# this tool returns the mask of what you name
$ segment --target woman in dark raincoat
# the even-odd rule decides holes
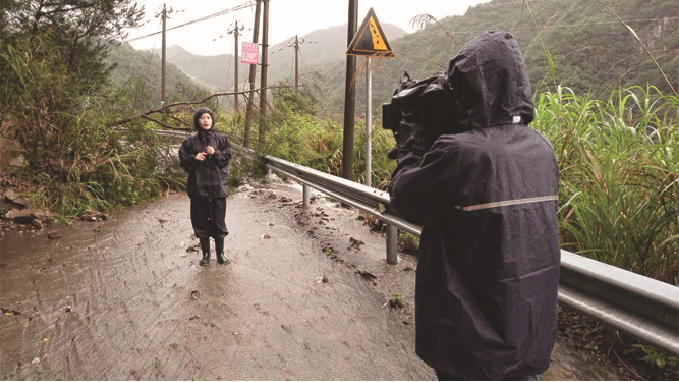
[[[229,233],[225,225],[226,199],[229,195],[228,174],[227,168],[232,158],[230,144],[225,136],[214,129],[214,114],[209,108],[201,107],[194,115],[194,126],[198,131],[183,142],[179,150],[180,166],[189,173],[187,184],[187,193],[190,199],[190,218],[195,234],[200,240],[203,258],[199,264],[206,265],[210,263],[210,237],[214,238],[216,250],[217,259],[220,264],[231,263],[224,253],[224,239]]]
[[[450,63],[447,73],[442,75],[454,117],[445,122],[448,132],[433,140],[424,133],[413,134],[397,152],[397,165],[389,190],[393,207],[409,221],[423,226],[416,280],[416,353],[435,370],[440,379],[537,380],[537,375],[547,370],[556,335],[557,295],[560,261],[560,252],[557,225],[558,191],[558,166],[552,146],[541,134],[525,125],[533,120],[534,110],[528,76],[516,41],[507,32],[487,32],[470,41]]]

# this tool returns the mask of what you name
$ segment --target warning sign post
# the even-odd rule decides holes
[[[372,140],[371,136],[372,128],[372,58],[393,58],[395,55],[386,37],[373,8],[370,8],[360,27],[350,43],[346,53],[347,55],[362,56],[366,56],[367,61],[366,70],[366,169],[365,184],[371,188],[371,164]]]

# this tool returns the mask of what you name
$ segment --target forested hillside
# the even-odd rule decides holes
[[[213,56],[195,55],[178,46],[172,46],[167,49],[167,59],[168,63],[175,65],[198,84],[206,87],[213,91],[233,91],[234,60],[232,54],[224,54]],[[303,36],[298,36],[300,43],[300,51],[299,64],[300,78],[307,75],[306,68],[312,66],[343,59],[346,49],[346,25],[316,31]],[[273,84],[281,81],[292,82],[294,49],[288,43],[295,40],[293,35],[289,40],[272,46],[270,50],[269,83]],[[248,82],[249,65],[238,62],[239,85],[242,90]],[[405,35],[405,31],[392,25],[384,24],[383,29],[390,38],[398,38]],[[252,35],[241,36],[241,41],[251,41]],[[161,52],[154,49],[153,54],[159,62]],[[117,55],[120,60],[125,61],[125,55]],[[255,83],[260,84],[259,72]]]
[[[590,90],[593,97],[606,96],[610,88],[655,85],[665,93],[671,92],[663,74],[633,35],[619,19],[598,1],[586,0],[547,0],[523,2],[510,0],[496,0],[470,8],[464,15],[447,17],[419,32],[407,35],[391,43],[397,58],[381,60],[373,77],[374,94],[373,103],[376,107],[389,100],[397,83],[401,70],[407,70],[414,79],[423,79],[441,70],[445,71],[456,51],[472,38],[486,30],[507,30],[516,38],[523,53],[535,93],[545,90],[544,81],[553,91],[558,84],[570,88],[578,94],[585,94]],[[679,4],[676,0],[617,0],[606,2],[633,29],[656,60],[675,89],[679,90]],[[341,112],[344,100],[344,62],[339,60],[307,68],[322,75],[315,77],[315,83],[321,90],[317,94],[327,113],[334,114]],[[359,113],[365,108],[364,72],[357,75],[357,109]],[[549,56],[554,64],[554,78],[550,72]],[[302,77],[307,84],[312,85],[308,77]],[[364,59],[358,59],[359,68]]]
[[[577,94],[591,93],[593,97],[605,96],[612,88],[621,87],[655,85],[666,94],[671,91],[668,80],[679,90],[679,3],[675,0],[614,0],[608,9],[598,1],[580,0],[565,2],[561,0],[548,0],[521,2],[510,0],[495,0],[469,8],[465,15],[447,17],[437,21],[430,19],[428,26],[419,32],[408,34],[396,27],[386,24],[382,26],[396,53],[396,58],[377,61],[373,81],[373,103],[377,109],[381,103],[389,101],[402,70],[407,70],[413,79],[423,79],[447,68],[448,62],[466,42],[486,30],[507,30],[516,38],[523,53],[535,93],[561,85],[570,88]],[[317,31],[300,37],[299,81],[321,101],[324,114],[338,116],[342,114],[344,100],[346,25]],[[168,48],[168,61],[171,73],[173,63],[195,82],[213,91],[233,91],[233,55],[203,56],[194,55],[177,46]],[[270,47],[269,84],[293,81],[294,50],[287,41]],[[158,64],[147,65],[150,53],[133,63],[125,62],[130,56],[124,51],[115,55],[121,68],[116,73],[127,73],[133,68],[140,70],[149,85],[159,83],[159,51],[152,53],[158,60]],[[358,113],[365,109],[365,85],[364,58],[358,58],[359,72],[356,79]],[[239,81],[242,89],[247,82],[249,65],[239,64]],[[613,12],[617,14],[638,36],[653,59],[635,37]],[[175,74],[169,76],[170,85],[184,76]],[[552,60],[554,71],[549,70]]]
[[[138,51],[134,49],[128,44],[123,44],[112,48],[105,62],[117,64],[111,72],[112,79],[118,84],[122,85],[131,80],[135,75],[138,80],[143,81],[143,91],[149,95],[151,101],[155,104],[160,103],[161,97],[161,59],[158,55],[148,51]],[[166,67],[166,94],[173,93],[179,84],[200,84],[195,79],[191,78],[173,64],[169,62]]]

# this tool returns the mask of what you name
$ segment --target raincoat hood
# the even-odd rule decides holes
[[[200,132],[201,131],[205,131],[200,127],[199,120],[202,115],[206,113],[207,113],[211,116],[212,122],[212,127],[207,131],[213,131],[215,126],[215,116],[213,112],[213,111],[206,107],[202,107],[198,109],[194,115],[193,120],[194,124],[194,128]]]
[[[450,62],[447,74],[448,83],[454,94],[459,114],[458,123],[468,128],[477,128],[520,123],[526,124],[532,121],[535,113],[529,79],[520,50],[516,41],[508,32],[497,32],[489,31],[478,36],[466,44]]]

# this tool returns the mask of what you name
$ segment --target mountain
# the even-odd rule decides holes
[[[299,36],[300,46],[298,69],[300,79],[305,76],[308,68],[317,65],[338,60],[344,60],[347,47],[347,25],[333,27],[323,30],[318,30],[304,36]],[[294,42],[294,36],[287,41],[272,46],[270,51],[271,63],[269,70],[270,77],[276,82],[283,80],[294,81],[293,62],[294,49],[288,45]],[[390,43],[406,35],[405,31],[395,26],[388,24],[382,25],[384,34]]]
[[[225,54],[214,56],[202,56],[193,54],[178,46],[172,46],[167,49],[167,61],[179,68],[198,83],[206,86],[215,91],[233,91],[233,70],[234,62],[232,54]],[[315,31],[298,38],[300,42],[300,52],[298,68],[301,77],[306,67],[344,58],[346,49],[346,25]],[[289,41],[294,41],[294,36],[287,41],[271,46],[269,52],[269,59],[268,84],[274,84],[283,80],[292,82],[294,49],[288,46]],[[395,26],[388,24],[383,24],[383,30],[390,40],[404,36],[406,32]],[[248,81],[249,65],[238,62],[238,71],[240,88],[244,89]],[[259,71],[256,82],[260,86]],[[252,40],[244,36],[241,41]]]
[[[590,91],[593,97],[606,97],[612,88],[650,85],[658,87],[664,94],[671,94],[672,90],[665,80],[665,74],[679,92],[679,3],[675,0],[613,0],[609,10],[596,1],[584,0],[542,0],[538,2],[518,2],[511,0],[494,0],[469,8],[464,15],[446,17],[416,33],[409,34],[391,43],[396,55],[394,59],[380,59],[373,77],[373,105],[377,110],[383,102],[389,102],[402,70],[407,70],[413,79],[420,80],[447,69],[449,61],[466,42],[487,30],[507,30],[516,38],[525,60],[534,94],[550,89],[555,92],[557,85],[565,86],[582,95]],[[304,78],[304,83],[318,89],[317,98],[321,100],[325,112],[335,115],[342,110],[344,99],[344,61],[339,60],[308,67],[309,72],[318,73],[312,78]],[[365,111],[365,71],[359,70],[355,81],[357,114]],[[629,29],[610,10],[621,17],[636,34],[662,68],[661,72]],[[553,77],[550,68],[550,59],[553,64]],[[358,59],[359,69],[364,60]]]
[[[542,0],[538,2],[519,2],[512,0],[493,0],[470,8],[463,15],[447,17],[437,20],[421,31],[410,34],[385,23],[382,27],[396,54],[396,58],[375,60],[373,79],[373,105],[378,111],[381,104],[389,101],[402,70],[407,70],[413,79],[423,79],[447,68],[449,61],[465,43],[486,30],[507,30],[516,38],[525,60],[534,94],[548,90],[555,91],[557,85],[567,86],[578,94],[592,93],[592,97],[605,97],[612,88],[650,85],[658,87],[665,95],[673,92],[665,79],[665,75],[679,92],[679,3],[675,0],[611,0],[609,9],[594,0]],[[324,113],[341,118],[344,100],[346,25],[313,32],[300,38],[299,75],[300,84],[311,90],[322,103]],[[194,55],[176,46],[168,48],[168,67],[176,66],[183,74],[173,71],[169,82],[189,78],[213,91],[233,91],[233,55],[203,56]],[[269,85],[281,81],[292,82],[294,49],[288,46],[290,40],[270,47]],[[357,61],[359,72],[355,79],[357,114],[365,111],[365,60],[360,57]],[[160,77],[159,62],[146,64],[150,53],[133,59],[135,68],[155,73],[145,75],[151,80]],[[249,65],[239,64],[239,82],[243,89],[247,82]],[[644,46],[638,42],[627,26],[638,36]],[[647,54],[646,49],[652,53],[655,61]],[[124,53],[120,58],[122,63],[127,57]],[[617,16],[621,17],[627,25],[623,25]]]
[[[112,79],[117,83],[122,85],[128,81],[131,75],[136,74],[145,82],[145,89],[151,93],[152,102],[155,104],[160,104],[162,83],[161,74],[161,58],[149,51],[137,51],[128,44],[122,44],[112,48],[107,60],[110,63],[117,63],[117,67],[111,73]],[[179,83],[191,84],[196,82],[174,65],[170,63],[166,67],[166,94],[172,92]]]

